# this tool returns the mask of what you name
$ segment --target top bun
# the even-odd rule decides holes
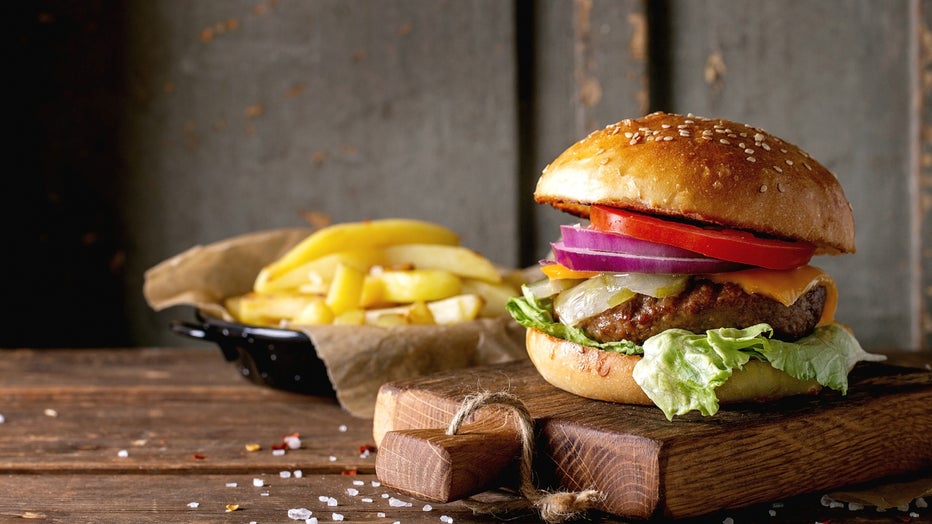
[[[594,132],[569,148],[544,169],[534,193],[535,200],[588,219],[590,205],[600,204],[658,215],[684,218],[748,231],[776,238],[808,242],[815,245],[817,254],[854,253],[854,221],[851,207],[836,176],[798,147],[757,128],[730,121],[657,112],[638,119],[627,119]]]

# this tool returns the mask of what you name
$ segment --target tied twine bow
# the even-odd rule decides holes
[[[447,435],[456,435],[465,420],[480,407],[492,404],[499,404],[510,408],[517,418],[521,440],[521,454],[519,467],[520,479],[519,491],[522,497],[511,501],[488,503],[468,499],[463,502],[475,512],[490,513],[513,511],[533,508],[537,510],[543,520],[550,524],[557,524],[570,520],[595,507],[604,498],[598,491],[589,489],[576,492],[549,492],[537,489],[533,484],[532,467],[535,440],[534,436],[533,419],[525,405],[514,395],[503,392],[483,392],[465,398],[450,423],[446,431]]]

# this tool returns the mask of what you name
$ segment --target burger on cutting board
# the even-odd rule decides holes
[[[561,240],[552,244],[552,259],[541,262],[546,279],[523,287],[523,295],[508,302],[509,313],[527,329],[526,345],[529,356],[542,377],[556,387],[584,397],[619,403],[657,405],[669,419],[695,410],[713,416],[724,402],[767,401],[798,394],[814,394],[826,387],[846,393],[848,373],[858,361],[884,359],[863,350],[849,328],[834,322],[838,293],[832,277],[809,263],[813,255],[854,253],[854,222],[851,207],[836,176],[801,149],[760,129],[725,120],[654,112],[640,119],[627,119],[595,132],[569,148],[542,171],[533,199],[590,221],[561,228]]]

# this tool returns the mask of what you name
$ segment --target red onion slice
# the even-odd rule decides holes
[[[561,225],[562,239],[566,247],[571,248],[615,252],[636,255],[677,258],[708,258],[703,255],[682,248],[635,238],[615,233],[604,232],[576,225]]]
[[[568,247],[562,241],[551,244],[557,262],[572,270],[587,271],[614,272],[618,273],[629,272],[681,274],[694,274],[732,271],[745,267],[740,264],[707,257],[671,257],[644,255],[637,255],[581,248]]]

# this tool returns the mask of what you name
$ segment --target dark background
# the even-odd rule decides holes
[[[531,265],[544,254],[558,224],[573,218],[534,205],[530,196],[540,170],[563,149],[592,130],[627,117],[663,110],[734,119],[763,128],[803,147],[839,176],[856,213],[858,254],[815,260],[840,282],[839,320],[853,326],[866,348],[927,348],[932,340],[927,305],[932,241],[927,224],[930,199],[928,143],[932,3],[923,0],[897,1],[564,0],[548,2],[485,0],[286,0],[138,1],[11,1],[3,4],[7,122],[3,209],[4,229],[0,347],[184,345],[192,343],[167,331],[168,320],[192,316],[184,307],[155,314],[141,296],[144,270],[188,248],[255,231],[306,224],[307,214],[322,213],[334,221],[401,216],[433,220],[458,230],[465,244],[506,265]]]

